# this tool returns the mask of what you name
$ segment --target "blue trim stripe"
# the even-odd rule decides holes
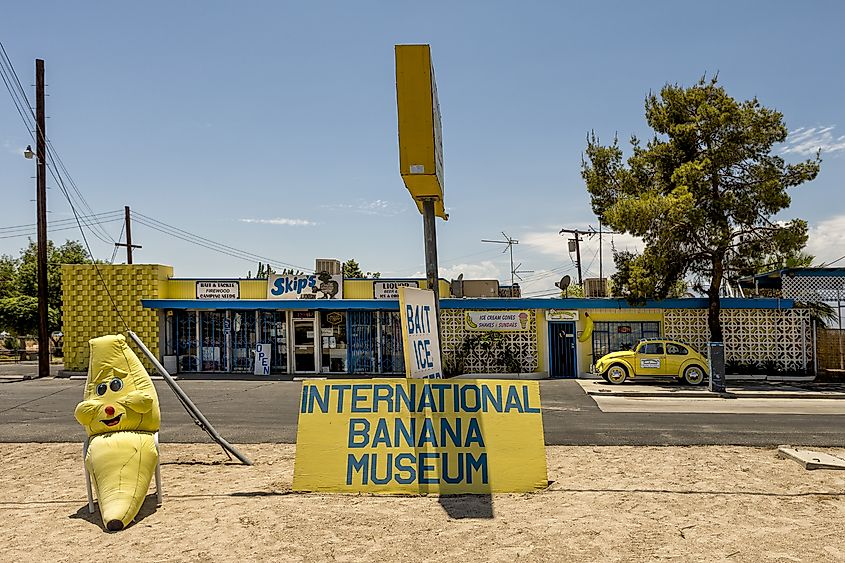
[[[633,306],[623,299],[605,298],[579,298],[557,299],[526,298],[522,299],[503,298],[499,299],[465,299],[443,298],[440,303],[442,309],[474,310],[507,309],[639,309],[706,309],[708,305],[707,298],[692,298],[657,300],[647,300],[643,306]],[[207,300],[185,299],[141,299],[143,307],[151,309],[169,309],[276,310],[382,310],[395,311],[399,309],[398,300],[352,299],[330,300]],[[794,307],[794,299],[756,298],[723,298],[720,306],[725,309],[790,309]]]

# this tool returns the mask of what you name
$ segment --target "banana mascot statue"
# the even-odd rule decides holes
[[[109,531],[123,530],[137,514],[145,498],[158,461],[154,435],[160,428],[160,412],[158,398],[151,379],[135,353],[129,348],[123,335],[109,335],[90,340],[90,362],[83,400],[75,409],[75,418],[86,430],[90,440],[84,466],[93,479],[103,523]]]

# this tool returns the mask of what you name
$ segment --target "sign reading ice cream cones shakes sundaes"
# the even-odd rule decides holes
[[[465,329],[473,331],[525,331],[529,330],[531,317],[530,311],[526,310],[504,310],[500,311],[466,311],[464,318]]]

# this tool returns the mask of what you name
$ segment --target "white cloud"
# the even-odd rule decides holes
[[[324,208],[347,211],[369,215],[386,216],[393,216],[405,212],[408,208],[406,205],[398,204],[385,200],[379,199],[369,201],[360,200],[355,203],[340,203],[321,206]]]
[[[258,219],[260,218],[243,218],[239,221],[246,223],[277,225],[288,226],[314,226],[318,224],[316,222],[304,219],[284,218]]]
[[[2,146],[5,152],[22,157],[25,149],[25,147],[13,144],[13,143],[7,140],[3,140]]]
[[[845,151],[845,135],[834,136],[833,131],[836,126],[813,127],[809,128],[801,127],[790,132],[780,151],[781,154],[795,154],[803,156],[813,156],[819,149],[824,153],[832,153],[840,151]]]
[[[845,254],[845,214],[841,214],[821,221],[810,227],[809,232],[809,238],[806,251],[815,256],[814,264],[833,261],[841,257]],[[838,266],[842,266],[842,262],[835,264]]]

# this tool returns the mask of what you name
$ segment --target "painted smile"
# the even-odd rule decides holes
[[[119,423],[122,416],[122,414],[119,415],[113,418],[105,420],[101,420],[101,422],[107,426],[111,427],[115,426]]]

